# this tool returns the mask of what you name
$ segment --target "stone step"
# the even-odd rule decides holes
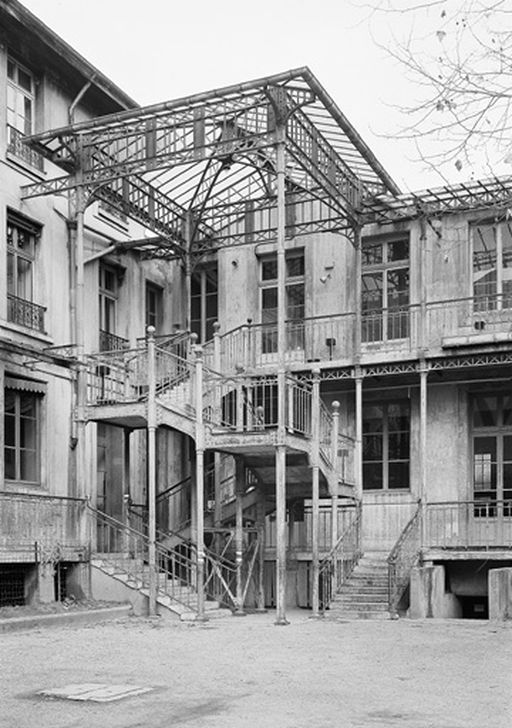
[[[353,609],[353,610],[331,611],[325,615],[329,619],[356,620],[363,619],[372,620],[383,620],[390,619],[389,612],[379,611],[361,611]]]

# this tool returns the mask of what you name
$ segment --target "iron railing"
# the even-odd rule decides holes
[[[480,500],[433,503],[429,503],[426,507],[426,547],[433,549],[508,549],[512,547],[512,500],[478,499]]]
[[[10,125],[7,125],[7,152],[15,156],[24,162],[41,172],[44,172],[44,159],[42,155],[27,145],[22,142],[24,134],[14,127]]]
[[[362,513],[361,505],[357,504],[349,510],[350,520],[343,530],[335,545],[331,549],[328,554],[321,562],[319,568],[319,595],[320,609],[324,611],[328,609],[334,596],[346,582],[354,570],[361,556],[361,535]]]
[[[432,301],[423,306],[417,303],[361,312],[361,337],[356,336],[357,314],[353,311],[339,314],[304,318],[299,321],[289,320],[285,322],[287,346],[284,355],[287,363],[336,360],[350,362],[360,352],[356,350],[356,342],[361,339],[361,351],[368,354],[374,351],[396,351],[406,355],[415,355],[420,348],[442,352],[443,346],[449,345],[452,337],[478,335],[484,333],[508,332],[512,323],[512,297],[507,294],[488,294],[469,297]],[[248,323],[218,335],[217,342],[208,342],[204,347],[212,353],[217,345],[218,368],[227,374],[236,371],[237,367],[251,368],[277,364],[277,323]]]
[[[389,610],[392,615],[397,613],[399,603],[409,583],[411,571],[419,561],[421,550],[422,509],[419,507],[406,525],[392,549],[388,557],[388,594]]]
[[[47,308],[26,300],[9,293],[7,295],[7,320],[20,326],[45,334],[44,315]]]
[[[110,352],[128,349],[129,345],[128,340],[113,333],[100,329],[99,334],[99,348],[100,352]]]

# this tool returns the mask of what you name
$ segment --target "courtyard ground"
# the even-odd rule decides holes
[[[5,728],[352,728],[512,728],[512,623],[496,624],[484,621],[333,621],[308,619],[308,612],[293,611],[288,626],[274,626],[272,613],[225,619],[194,625],[132,618],[86,627],[65,627],[0,635],[0,727]],[[37,691],[83,683],[127,684],[155,688],[151,692],[110,703],[79,702],[39,696]]]

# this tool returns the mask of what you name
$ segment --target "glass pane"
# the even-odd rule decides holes
[[[18,85],[22,88],[30,93],[32,90],[32,80],[30,75],[22,69],[18,67]]]
[[[4,452],[4,456],[5,478],[11,480],[16,479],[15,454],[15,450],[9,447],[5,447]]]
[[[15,419],[14,415],[6,412],[4,419],[4,430],[5,446],[15,446]]]
[[[35,450],[20,450],[20,479],[23,481],[28,481],[35,482],[37,479],[37,455]]]
[[[286,286],[286,315],[288,319],[300,319],[304,318],[304,286],[301,282],[300,284],[290,285]]]
[[[503,425],[508,426],[512,425],[512,397],[507,395],[503,397]]]
[[[7,255],[7,292],[16,295],[15,272],[15,256],[9,252]]]
[[[200,297],[195,296],[191,298],[191,313],[192,319],[200,320],[201,315],[201,301]]]
[[[396,402],[387,404],[388,426],[389,431],[409,431],[409,402]]]
[[[365,405],[363,413],[363,432],[368,433],[382,432],[383,428],[383,406],[378,404],[373,405]]]
[[[205,269],[206,287],[206,293],[217,293],[218,289],[218,283],[217,268]]]
[[[387,304],[388,308],[393,308],[407,306],[409,302],[409,270],[405,268],[387,272]]]
[[[362,309],[363,313],[367,312],[378,311],[382,310],[383,294],[383,276],[382,272],[377,272],[362,275]]]
[[[286,273],[287,277],[295,277],[304,275],[304,259],[303,255],[299,256],[294,256],[286,259]]]
[[[17,272],[16,295],[21,298],[28,301],[32,301],[32,262],[20,256],[17,256]]]
[[[501,226],[502,244],[502,306],[505,308],[512,308],[512,227],[509,222]]]
[[[213,294],[206,295],[206,312],[207,318],[216,318],[218,309],[217,306],[217,293]]]
[[[277,279],[277,257],[272,259],[262,260],[261,265],[261,279],[265,281],[266,280],[272,280]]]
[[[382,463],[363,463],[363,489],[366,490],[383,489],[383,482]]]
[[[363,461],[382,461],[383,453],[383,438],[382,434],[365,434],[363,437]]]
[[[510,499],[512,496],[512,463],[506,463],[503,467],[503,487],[504,491],[503,496],[504,499]]]
[[[484,491],[495,490],[497,482],[496,457],[496,438],[492,437],[474,438],[474,491]]]
[[[506,461],[512,462],[512,436],[503,436],[503,460]]]
[[[400,240],[398,241],[387,242],[387,262],[402,260],[407,260],[409,257],[409,240]]]
[[[201,278],[198,274],[193,274],[191,277],[191,294],[199,296],[201,293]]]
[[[29,136],[32,132],[32,101],[25,97],[24,100],[24,108],[23,112],[24,120],[24,134]]]
[[[388,489],[409,489],[409,461],[405,462],[390,462],[388,468]]]
[[[277,300],[277,288],[266,288],[262,290],[262,310],[268,309],[277,310],[278,301]]]
[[[9,79],[14,80],[15,80],[15,66],[14,62],[9,59],[8,58],[7,65],[7,75]]]
[[[363,241],[362,246],[362,265],[368,265],[381,263],[383,259],[382,254],[382,243],[378,242],[367,242]]]
[[[494,226],[490,225],[478,226],[473,229],[473,288],[475,296],[494,296],[496,293],[496,283],[497,279],[496,268],[496,231]],[[486,303],[493,303],[490,300]]]
[[[36,445],[37,429],[35,420],[21,417],[20,420],[20,441],[19,443],[20,447],[36,450]]]
[[[9,389],[5,389],[4,407],[5,413],[14,414],[15,412],[15,395],[14,391]]]
[[[409,432],[402,432],[400,433],[390,433],[388,443],[388,455],[390,460],[409,460]]]
[[[497,418],[498,414],[497,409],[497,396],[479,396],[474,399],[473,410],[473,423],[474,427],[493,427],[497,426]]]

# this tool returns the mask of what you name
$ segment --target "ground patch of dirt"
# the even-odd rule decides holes
[[[46,614],[56,614],[67,613],[73,611],[87,611],[101,609],[111,607],[120,606],[120,603],[115,602],[88,600],[82,600],[66,599],[60,602],[42,603],[35,603],[30,605],[16,606],[6,606],[0,607],[0,619],[18,618]]]

